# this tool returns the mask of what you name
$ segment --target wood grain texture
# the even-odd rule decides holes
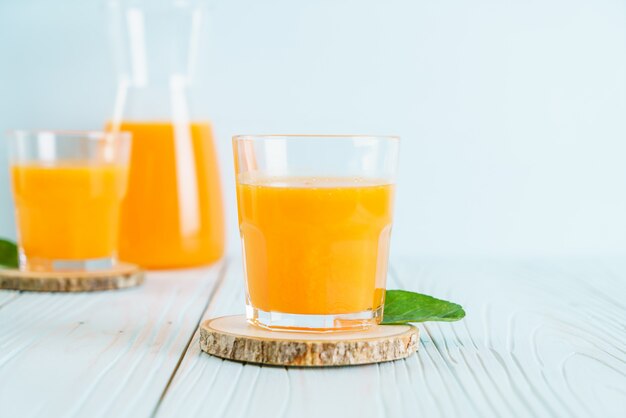
[[[378,326],[367,330],[347,332],[319,333],[271,331],[252,326],[247,323],[245,315],[232,315],[213,318],[202,322],[199,328],[201,350],[211,355],[230,360],[278,366],[321,367],[359,365],[397,360],[408,357],[418,349],[419,330],[412,325]]]
[[[98,292],[71,294],[49,293],[22,293],[15,299],[0,308],[0,417],[109,417],[147,417],[152,413],[193,333],[223,270],[220,265],[213,268],[149,273],[144,286],[113,292]],[[15,292],[0,291],[0,295],[11,294]]]
[[[39,272],[23,271],[15,269],[0,269],[0,289],[45,292],[79,292],[121,289],[137,286],[143,284],[145,277],[144,271],[132,264],[120,264],[110,269],[81,272],[70,271],[66,272]]]
[[[605,260],[476,261],[405,259],[394,260],[389,286],[413,289],[461,303],[468,313],[465,321],[421,324],[421,351],[405,360],[353,368],[307,369],[256,366],[225,361],[200,352],[197,332],[189,342],[212,291],[216,289],[203,318],[243,312],[243,283],[240,260],[234,260],[226,281],[219,283],[217,269],[149,274],[145,286],[121,291],[78,294],[41,294],[0,291],[0,417],[148,416],[154,411],[156,416],[301,417],[328,416],[363,417],[455,416],[472,417],[621,417],[626,409],[626,260]]]
[[[18,298],[20,294],[20,292],[16,291],[10,291],[6,290],[4,291],[0,291],[0,309],[4,306],[12,302]]]
[[[197,333],[156,413],[158,417],[188,416],[271,417],[306,417],[329,416],[362,417],[503,417],[621,417],[626,409],[626,307],[623,300],[626,295],[626,263],[619,260],[569,260],[502,261],[492,260],[472,261],[403,259],[394,260],[390,287],[403,287],[458,302],[467,310],[467,319],[456,323],[429,323],[420,325],[421,347],[417,354],[404,360],[355,368],[315,369],[290,369],[239,364],[204,355],[199,349]],[[244,298],[240,262],[236,260],[205,313],[204,318],[242,312]]]

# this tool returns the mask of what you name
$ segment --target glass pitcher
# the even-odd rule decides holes
[[[204,11],[201,2],[176,0],[109,0],[111,34],[118,67],[118,89],[113,114],[107,125],[109,130],[131,132],[133,137],[127,195],[122,205],[120,225],[119,259],[149,268],[176,268],[209,264],[222,257],[224,250],[224,228],[222,196],[217,159],[211,125],[192,111],[189,96],[194,80],[195,54],[197,50]]]

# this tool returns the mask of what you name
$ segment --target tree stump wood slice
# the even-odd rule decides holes
[[[14,269],[0,269],[0,289],[4,289],[24,291],[53,292],[80,292],[119,289],[137,286],[143,283],[145,274],[138,266],[120,263],[116,266],[106,270],[80,272],[76,271],[58,272],[47,272],[25,271]]]
[[[236,361],[281,366],[315,367],[357,365],[390,361],[405,358],[416,352],[419,344],[419,329],[411,325],[382,325],[371,329],[360,331],[321,333],[270,331],[248,324],[244,315],[237,315],[210,319],[200,325],[200,348],[209,354],[222,358]]]

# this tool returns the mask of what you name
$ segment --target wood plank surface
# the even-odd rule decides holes
[[[430,323],[420,325],[421,337],[420,351],[409,359],[377,365],[313,370],[245,365],[219,359],[200,352],[196,333],[157,411],[157,416],[300,417],[332,416],[353,417],[456,417],[553,417],[622,417],[626,407],[626,263],[619,260],[578,260],[574,259],[522,261],[394,259],[390,286],[420,291],[461,303],[467,310],[467,319],[456,323]],[[240,261],[236,260],[208,307],[204,318],[243,312],[243,282]]]
[[[83,294],[68,294],[0,292],[0,417],[123,417],[146,417],[152,414],[175,369],[224,270],[222,263],[211,268],[149,273],[145,283],[139,288]]]
[[[451,324],[430,323],[423,326],[423,344],[419,357],[424,376],[444,383],[438,392],[431,384],[420,385],[420,402],[432,404],[432,413],[447,416],[520,416],[621,417],[626,408],[626,307],[617,295],[626,295],[626,264],[619,260],[589,260],[564,259],[510,262],[502,261],[472,261],[456,263],[443,260],[435,263],[408,262],[395,264],[397,274],[406,288],[451,298],[462,304],[467,312],[467,321]],[[461,403],[468,409],[458,408]]]
[[[224,281],[220,281],[220,267],[204,270],[151,273],[143,288],[75,295],[0,292],[0,417],[146,416],[311,417],[317,416],[380,417],[438,416],[587,417],[622,417],[626,406],[626,261],[554,259],[535,261],[394,259],[389,287],[413,289],[458,302],[467,309],[464,322],[420,324],[421,340],[420,352],[405,360],[369,366],[307,370],[298,368],[266,367],[225,361],[200,352],[196,330],[199,319],[243,312],[243,281],[240,259],[233,260]]]

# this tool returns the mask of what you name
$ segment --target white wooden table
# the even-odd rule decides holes
[[[429,323],[422,325],[419,353],[405,360],[377,365],[324,369],[290,369],[237,364],[200,353],[196,328],[203,318],[244,312],[241,261],[235,258],[208,269],[151,273],[144,287],[130,290],[84,294],[43,294],[0,291],[0,417],[222,417],[434,417],[438,416],[515,417],[571,416],[626,417],[626,262],[618,259],[489,260],[393,259],[389,286],[420,291],[461,303],[467,310],[467,319],[456,323]]]

